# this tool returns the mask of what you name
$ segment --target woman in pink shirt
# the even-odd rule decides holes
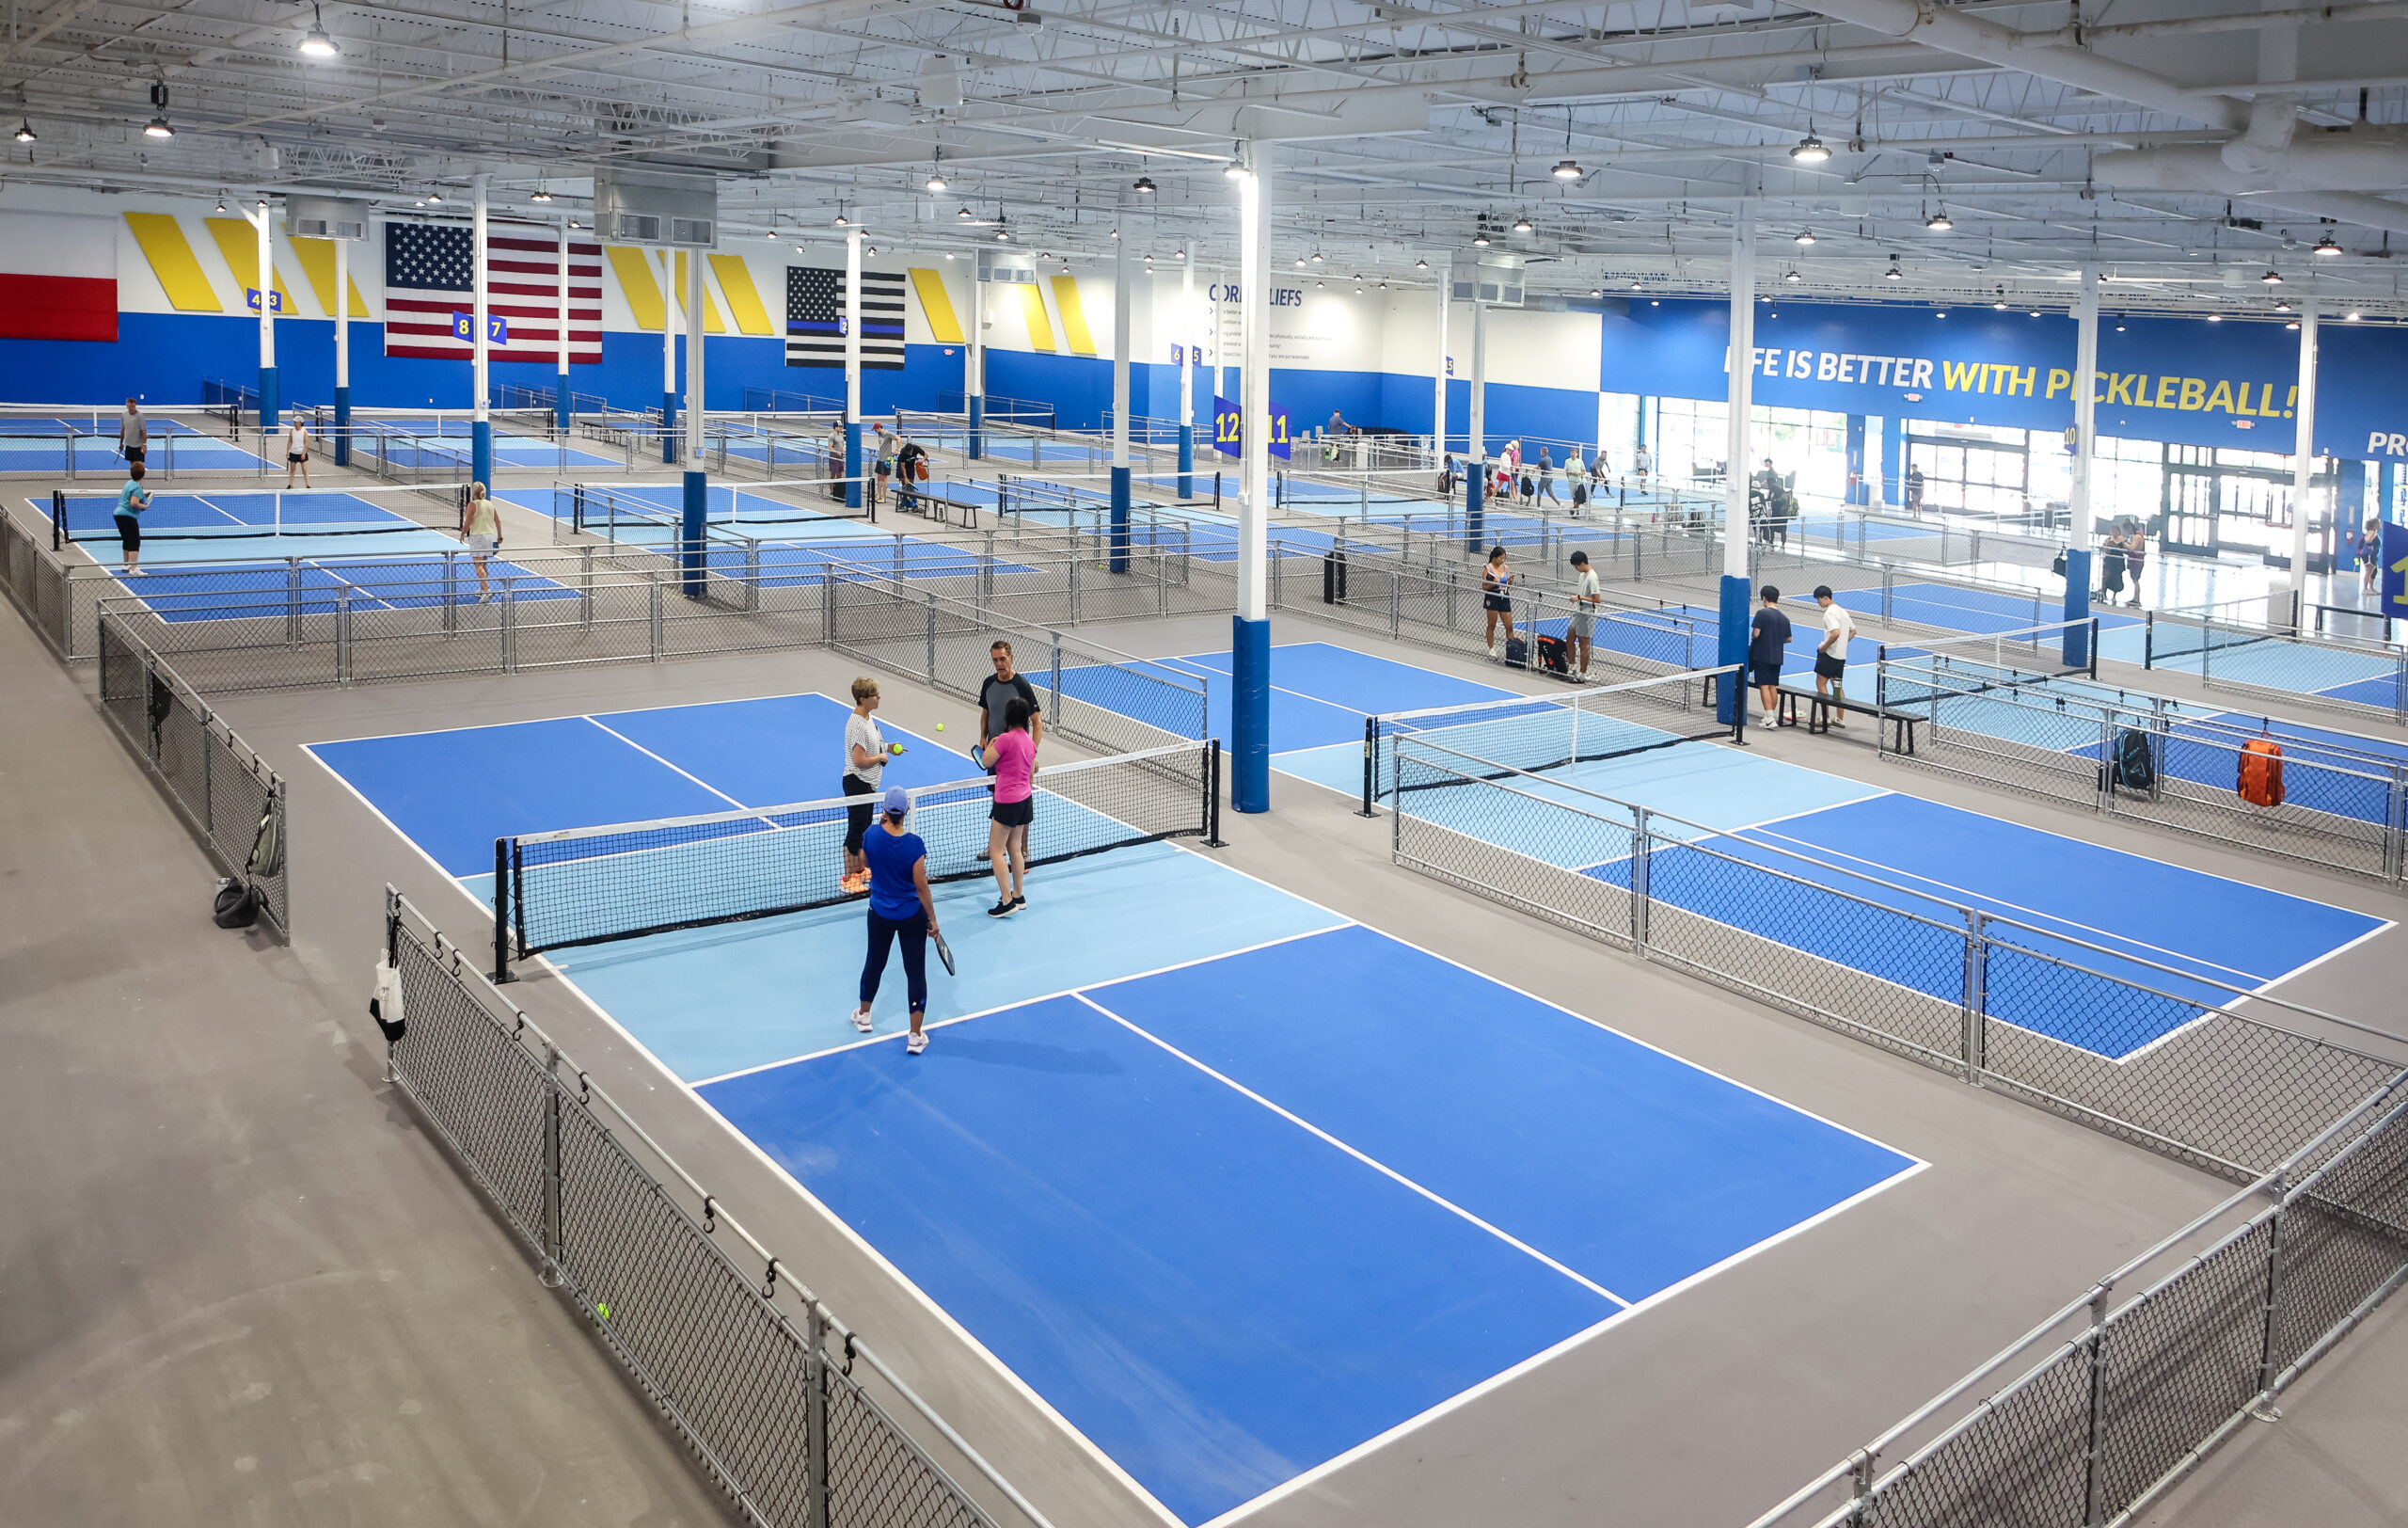
[[[994,772],[993,803],[991,806],[989,854],[998,888],[998,902],[988,910],[989,916],[1002,918],[1025,906],[1024,883],[1030,825],[1033,819],[1033,779],[1036,746],[1029,730],[1031,708],[1025,699],[1015,697],[1006,704],[1004,731],[987,744],[987,757]]]

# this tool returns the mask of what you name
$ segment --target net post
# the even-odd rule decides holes
[[[511,841],[505,837],[496,837],[494,852],[494,893],[495,919],[493,947],[494,962],[492,979],[498,984],[506,984],[515,979],[511,967],[511,941],[512,918]]]
[[[1228,847],[1220,833],[1221,818],[1223,752],[1220,740],[1214,739],[1208,743],[1209,756],[1207,777],[1205,786],[1206,831],[1204,846],[1210,848]]]
[[[2098,677],[2099,645],[2100,631],[2100,619],[2094,614],[2091,619],[2087,655],[2087,676],[2095,681]]]
[[[1746,691],[1746,665],[1740,662],[1730,671],[1729,678],[1734,687],[1733,705],[1733,742],[1738,746],[1748,746],[1745,736],[1748,696]]]
[[[52,498],[52,549],[54,552],[61,551],[66,539],[66,498],[63,490],[54,488]]]
[[[1368,819],[1375,816],[1374,802],[1377,791],[1376,768],[1379,730],[1377,716],[1366,716],[1365,721],[1360,806],[1356,815]]]

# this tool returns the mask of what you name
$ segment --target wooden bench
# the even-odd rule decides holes
[[[1915,752],[1915,724],[1921,718],[1909,712],[1883,708],[1872,703],[1785,685],[1776,687],[1780,699],[1780,726],[1798,725],[1798,708],[1801,701],[1808,705],[1807,728],[1812,733],[1827,733],[1830,728],[1832,712],[1838,711],[1875,718],[1877,727],[1886,723],[1895,728],[1895,747],[1889,751],[1911,755]]]

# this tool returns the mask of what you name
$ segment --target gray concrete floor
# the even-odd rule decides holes
[[[216,930],[208,917],[214,869],[82,692],[11,611],[0,624],[0,1516],[9,1525],[598,1524],[692,1528],[726,1520],[721,1502],[400,1102],[382,1085],[363,1011],[367,968],[353,951]]]
[[[0,1186],[0,1222],[23,1229],[0,1259],[0,1291],[58,1321],[33,1340],[0,1344],[0,1469],[32,1520],[707,1522],[718,1506],[616,1374],[380,1082],[362,1005],[382,883],[392,880],[465,944],[477,941],[477,906],[298,749],[311,740],[842,686],[854,665],[821,652],[230,699],[234,724],[291,776],[296,943],[290,951],[208,927],[208,865],[102,722],[20,625],[0,620],[0,692],[16,700],[0,778],[11,980],[0,1000],[10,1155],[41,1164]],[[1255,1514],[1264,1524],[1622,1521],[1741,1524],[2134,1251],[2226,1192],[2226,1186],[2116,1141],[1422,880],[1387,864],[1385,832],[1329,791],[1279,778],[1272,820],[1232,821],[1228,862],[1909,1152],[1931,1170],[1362,1455]],[[1066,1528],[1142,1520],[1135,1500],[978,1350],[572,990],[539,970],[512,995]],[[2396,1361],[2407,1329],[2395,1307],[2302,1383],[2280,1424],[2249,1431],[2158,1509],[2152,1523],[2396,1521],[2408,1491]],[[2072,813],[1885,762],[1853,740],[1758,734],[1768,754],[2067,832]],[[2119,822],[2098,827],[2118,846],[2396,916],[2396,899],[2374,888]],[[2302,998],[2396,1027],[2397,940],[2302,978]],[[1225,617],[1099,629],[1113,646],[1165,654],[1224,645]],[[959,705],[889,678],[889,712],[915,730],[959,714]],[[1391,657],[1489,680],[1496,669],[1405,646]],[[1362,640],[1283,618],[1278,640]]]

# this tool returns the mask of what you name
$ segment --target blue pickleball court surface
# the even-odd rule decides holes
[[[1949,629],[1992,634],[2025,630],[2062,620],[2062,596],[2045,593],[2023,598],[1996,591],[1964,589],[1947,585],[1913,582],[1895,584],[1891,591],[1891,612],[1899,620]],[[1834,601],[1860,614],[1878,618],[1882,613],[1883,591],[1877,588],[1834,591]],[[2092,613],[2103,634],[2144,624],[2140,615],[2095,605]]]
[[[848,905],[559,951],[548,959],[610,1016],[1183,1522],[1220,1516],[1917,1170],[1912,1158],[1331,913],[1180,846],[1157,843],[1038,868],[1024,914],[982,918],[983,882],[939,886],[939,908],[962,974],[932,973],[929,1051],[904,1053],[897,976],[890,977],[869,1041],[846,1024],[862,943],[860,908]],[[314,744],[309,751],[476,897],[499,835],[789,803],[831,792],[847,707],[809,694]],[[888,776],[909,786],[961,777],[966,759],[890,726],[911,748]]]

